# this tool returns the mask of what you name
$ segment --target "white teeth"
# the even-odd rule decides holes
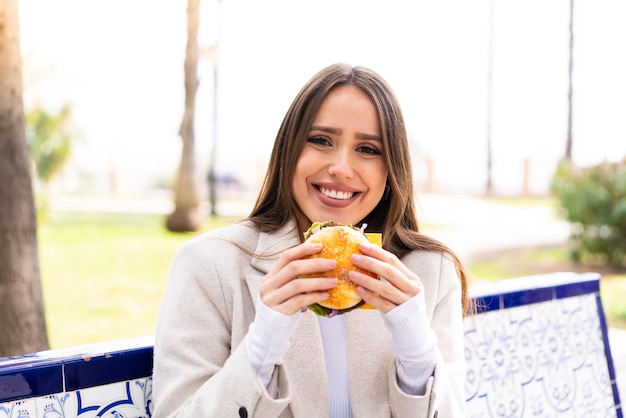
[[[349,199],[353,196],[353,192],[345,192],[334,190],[329,189],[322,187],[320,187],[320,189],[321,193],[325,195],[334,199],[344,200]]]

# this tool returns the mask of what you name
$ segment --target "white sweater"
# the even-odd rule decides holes
[[[407,394],[416,395],[424,394],[427,381],[432,374],[436,363],[436,334],[431,330],[426,317],[424,297],[423,292],[400,306],[385,314],[381,313],[387,328],[392,334],[391,350],[395,354],[399,385]],[[272,310],[258,300],[255,320],[250,326],[246,347],[251,366],[264,386],[269,386],[275,366],[280,365],[289,347],[289,340],[302,314],[298,312],[290,316],[284,315]],[[352,413],[349,392],[346,334],[344,315],[340,315],[332,318],[318,317],[324,350],[328,380],[329,402],[329,417],[334,418],[352,418]]]

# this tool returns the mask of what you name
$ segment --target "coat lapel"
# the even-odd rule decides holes
[[[260,231],[257,243],[251,262],[252,267],[262,274],[248,274],[245,279],[253,301],[256,302],[259,291],[263,278],[272,268],[283,251],[300,243],[299,237],[295,222],[289,222],[278,230],[266,233]]]
[[[311,411],[315,411],[315,416],[323,418],[328,416],[328,404],[327,381],[323,348],[317,317],[314,313],[308,311],[303,314],[295,331],[290,340],[291,345],[284,362],[291,393],[291,401],[290,406],[293,417],[310,416]],[[260,233],[251,264],[257,271],[246,276],[245,280],[253,301],[256,301],[263,278],[273,267],[281,253],[285,250],[294,246],[300,244],[300,233],[297,229],[295,222],[289,222],[278,230],[268,233]]]

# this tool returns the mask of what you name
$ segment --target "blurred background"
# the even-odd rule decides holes
[[[285,0],[201,1],[199,79],[196,113],[196,154],[200,175],[207,176],[211,155],[215,155],[215,174],[246,190],[258,190],[277,129],[293,97],[306,80],[328,63],[341,62],[372,67],[389,81],[403,107],[414,154],[416,182],[422,191],[483,194],[488,177],[487,162],[491,152],[493,192],[500,195],[546,195],[557,161],[564,156],[567,136],[570,45],[570,1],[415,1],[340,1],[296,2]],[[181,143],[178,132],[184,108],[183,66],[186,40],[186,2],[136,0],[130,1],[20,0],[21,40],[24,57],[26,110],[38,107],[54,112],[67,105],[71,110],[72,151],[70,160],[49,184],[52,192],[65,194],[79,193],[132,195],[147,194],[171,188],[180,159]],[[626,57],[624,52],[626,4],[620,0],[576,1],[573,18],[572,125],[572,160],[583,165],[620,160],[626,155]]]
[[[411,144],[424,231],[447,242],[468,262],[477,282],[554,271],[602,271],[603,298],[613,333],[626,328],[624,255],[612,266],[603,258],[587,266],[572,256],[571,227],[551,189],[557,165],[566,155],[577,168],[622,161],[626,155],[626,3],[620,0],[571,1],[443,0],[439,1],[363,0],[300,2],[285,0],[201,0],[200,13],[194,161],[204,215],[208,215],[209,171],[217,181],[217,216],[206,216],[199,231],[177,234],[164,229],[164,216],[172,211],[183,144],[179,131],[185,108],[184,64],[187,39],[187,2],[155,0],[19,0],[27,138],[37,166],[36,187],[41,274],[51,348],[152,334],[171,259],[178,247],[195,233],[234,222],[248,213],[262,181],[274,138],[287,108],[303,84],[322,67],[337,62],[369,66],[389,81],[403,107]],[[613,197],[623,200],[620,223],[626,219],[626,181],[619,180],[623,191]],[[49,150],[36,139],[50,138],[59,158],[44,158]],[[594,196],[605,196],[607,188],[592,181]],[[618,246],[625,248],[623,234],[617,236]],[[572,202],[591,200],[574,195]]]

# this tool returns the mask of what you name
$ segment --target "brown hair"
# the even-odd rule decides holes
[[[414,250],[431,251],[447,254],[453,259],[461,282],[463,312],[470,312],[468,289],[469,274],[459,258],[444,244],[419,232],[415,203],[411,161],[406,130],[399,103],[394,93],[382,77],[368,68],[343,64],[334,64],[323,69],[307,82],[293,101],[284,118],[275,140],[263,186],[249,218],[260,230],[267,231],[277,229],[290,220],[302,215],[293,195],[291,184],[297,161],[310,132],[311,125],[322,102],[330,91],[339,86],[349,85],[359,88],[368,95],[377,109],[381,130],[385,162],[388,169],[387,190],[384,197],[362,222],[368,224],[367,231],[382,232],[384,248],[400,257]]]

